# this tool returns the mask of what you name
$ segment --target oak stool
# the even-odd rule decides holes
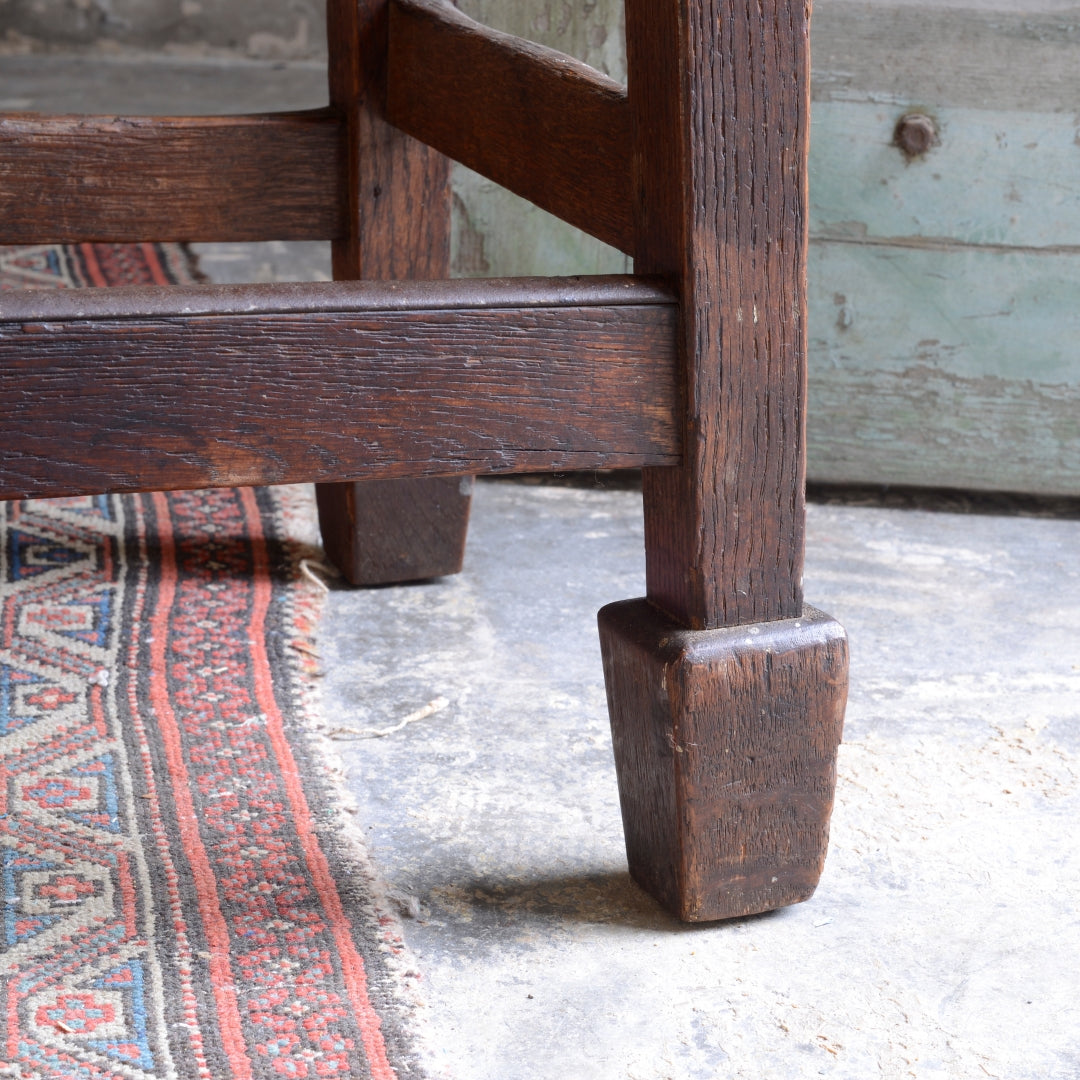
[[[605,606],[598,616],[629,861],[633,877],[683,920],[741,916],[806,899],[814,890],[825,856],[847,682],[847,642],[839,624],[803,603],[807,207],[808,13],[806,0],[626,0],[627,88],[553,50],[476,25],[444,0],[329,0],[330,102],[323,110],[265,115],[181,118],[0,116],[0,242],[332,240],[334,283],[83,290],[5,294],[0,301],[0,499],[315,481],[326,549],[354,584],[400,581],[459,570],[468,514],[468,478],[480,474],[628,467],[643,468],[648,597]],[[450,156],[633,257],[634,276],[448,281]]]

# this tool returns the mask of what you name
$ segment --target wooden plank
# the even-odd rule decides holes
[[[343,124],[325,109],[305,112],[247,116],[185,118],[0,115],[0,244],[27,244],[55,242],[326,240],[342,233],[343,217],[338,181],[342,152]]]
[[[1000,251],[975,247],[901,248],[891,244],[822,243],[811,246],[810,390],[808,413],[808,466],[811,477],[822,482],[918,485],[1070,495],[1080,493],[1080,381],[1075,344],[1080,338],[1080,256],[1049,251]]]
[[[1080,360],[1075,297],[1080,289],[1080,191],[1075,101],[1080,89],[1076,28],[1053,0],[1021,0],[1015,5],[886,4],[830,0],[816,8],[814,36],[814,137],[810,158],[811,183],[809,476],[821,482],[920,485],[1067,495],[1080,494]],[[898,119],[913,110],[930,117],[938,136],[925,154],[907,158],[892,142]]]
[[[618,249],[632,252],[631,175],[631,119],[623,87],[587,66],[553,50],[478,25],[441,0],[391,0],[388,115],[392,122],[458,161]]]
[[[648,599],[684,625],[696,629],[798,616],[802,606],[805,351],[806,151],[809,122],[808,12],[798,0],[767,0],[747,6],[728,0],[631,0],[627,5],[629,91],[642,161],[636,269],[676,275],[681,298],[685,409],[684,465],[678,470],[648,470],[645,476]]]
[[[333,0],[327,5],[330,103],[344,115],[348,129],[346,188],[348,211],[346,234],[334,242],[331,256],[336,279],[435,279],[448,277],[450,240],[449,160],[384,120],[388,0]],[[351,584],[368,585],[445,575],[461,570],[470,502],[454,477],[319,484],[316,491],[322,539],[328,556]]]
[[[944,105],[985,109],[990,112],[1062,108],[1070,116],[1080,93],[1080,68],[1075,59],[1080,34],[1069,0],[823,0],[814,6],[813,55],[813,97],[815,101],[859,100],[927,106]]]
[[[908,160],[892,143],[897,120],[915,106],[894,102],[838,101],[816,103],[813,110],[814,140],[810,155],[811,239],[874,243],[888,242],[911,247],[969,246],[1003,253],[1017,249],[1080,253],[1080,152],[1076,115],[1054,110],[1050,101],[1044,111],[957,108],[946,102],[924,107],[938,132],[936,143],[925,155]]]
[[[6,404],[0,439],[0,498],[187,487],[668,464],[679,460],[674,369],[676,306],[662,288],[632,279],[606,279],[574,291],[567,281],[510,281],[484,289],[473,282],[404,283],[344,282],[305,286],[87,290],[6,294],[0,302],[0,397]]]

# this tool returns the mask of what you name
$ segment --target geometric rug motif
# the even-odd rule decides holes
[[[0,1076],[32,1080],[250,1080],[290,1077],[390,1078],[412,1076],[418,1068],[405,1032],[409,1009],[397,960],[405,955],[396,924],[374,900],[362,866],[336,830],[335,801],[305,738],[311,702],[312,636],[321,597],[299,568],[303,550],[288,537],[286,523],[304,497],[288,489],[218,490],[0,503]],[[54,269],[68,286],[111,266],[140,279],[184,280],[185,254],[175,247],[149,244],[151,258],[95,252],[115,245],[80,245],[81,250],[0,251],[0,264],[40,285]]]
[[[274,492],[246,489],[0,503],[0,869],[3,921],[0,936],[0,1057],[26,1078],[138,1078],[392,1077],[410,1072],[410,1055],[371,1004],[371,983],[390,979],[384,956],[398,945],[362,898],[338,887],[351,868],[330,861],[309,796],[289,719],[304,709],[297,665],[303,662],[315,599],[298,603],[288,592],[315,592],[273,531],[280,512]],[[375,932],[366,949],[355,931]]]
[[[0,290],[93,287],[113,285],[162,285],[194,282],[200,278],[192,256],[183,245],[145,243],[139,244],[84,243],[71,245],[51,244],[14,247],[0,246]]]

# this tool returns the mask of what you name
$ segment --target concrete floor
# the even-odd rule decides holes
[[[848,628],[852,643],[852,686],[829,860],[820,889],[811,902],[767,916],[696,928],[677,926],[634,887],[626,874],[594,619],[597,607],[643,592],[640,496],[636,492],[485,482],[478,485],[466,570],[461,576],[415,586],[364,591],[333,589],[321,633],[327,728],[389,727],[432,702],[446,704],[386,738],[335,740],[377,868],[397,898],[423,981],[432,1075],[471,1080],[701,1080],[716,1078],[1080,1078],[1080,560],[1080,521],[826,505],[810,506],[806,594]],[[3,56],[0,108],[114,110],[211,111],[221,78],[239,80],[227,100],[251,91],[262,109],[319,104],[322,75],[314,66],[257,64],[217,73],[212,62],[77,61]],[[326,275],[325,247],[200,245],[204,268],[219,281]],[[289,84],[283,102],[270,99],[268,88]]]
[[[379,869],[402,900],[407,933],[425,982],[431,1035],[450,1076],[478,1080],[683,1080],[775,1077],[1080,1078],[1080,1008],[1078,1004],[1080,861],[1080,522],[811,505],[806,595],[845,624],[852,640],[852,682],[830,854],[822,884],[811,902],[770,915],[703,927],[679,927],[639,892],[626,875],[594,617],[601,604],[643,592],[640,495],[490,481],[478,485],[466,572],[460,577],[412,587],[333,592],[322,634],[329,725],[385,728],[439,698],[448,706],[386,738],[340,741],[341,755]]]

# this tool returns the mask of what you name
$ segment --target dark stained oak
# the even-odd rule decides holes
[[[635,270],[669,276],[681,301],[678,352],[683,456],[679,466],[644,469],[647,598],[609,606],[600,612],[600,631],[628,855],[634,878],[681,919],[696,921],[747,915],[804,900],[814,891],[825,857],[847,683],[847,649],[842,627],[803,604],[806,184],[809,91],[808,6],[803,0],[626,0],[629,97],[635,129]]]
[[[390,0],[388,116],[397,125],[478,172],[618,249],[631,253],[634,237],[631,198],[631,118],[624,88],[593,69],[559,52],[478,25],[443,0]]]
[[[331,104],[347,124],[346,233],[332,245],[335,279],[438,279],[448,275],[450,250],[450,205],[449,162],[445,157],[386,122],[388,11],[387,0],[328,0],[329,89]],[[352,585],[369,585],[455,573],[462,562],[469,508],[468,497],[448,498],[443,480],[382,480],[374,487],[364,483],[318,484],[317,493],[321,531],[327,554]]]
[[[582,284],[576,305],[567,279],[518,279],[505,282],[341,282],[311,285],[141,288],[13,293],[0,295],[0,394],[5,413],[0,432],[0,498],[188,487],[628,466],[676,461],[674,342],[675,309],[661,289],[629,279],[611,278]]]
[[[688,627],[701,628],[790,617],[801,612],[805,450],[805,258],[807,237],[806,160],[809,119],[808,6],[801,0],[627,0],[628,91],[635,124],[638,223],[635,270],[672,275],[681,299],[685,460],[680,470],[648,471],[644,477],[648,599]]]
[[[432,279],[445,276],[449,258],[450,220],[449,162],[439,153],[386,122],[388,6],[385,0],[328,0],[329,50],[329,81],[331,105],[346,123],[346,232],[334,246],[334,274],[337,279]]]
[[[351,281],[230,285],[194,285],[71,290],[19,290],[0,293],[0,322],[164,318],[192,315],[235,316],[273,314],[333,313],[354,311],[377,312],[464,311],[474,309],[512,309],[641,306],[668,307],[674,314],[675,298],[662,279],[623,275],[536,277],[418,281]]]
[[[632,876],[681,920],[702,921],[743,916],[806,900],[815,890],[825,859],[847,689],[848,653],[844,629],[826,615],[807,606],[800,618],[705,631],[685,630],[643,599],[612,604],[600,611],[599,623],[628,856]]]
[[[294,113],[196,118],[0,115],[0,244],[79,242],[329,240],[343,234],[345,223],[343,172],[344,124],[327,110]]]
[[[349,582],[368,586],[413,581],[455,574],[462,569],[474,478],[467,475],[396,480],[371,480],[348,484],[319,484],[316,491],[320,507],[320,523],[326,554],[336,566],[349,566]],[[335,497],[344,489],[345,499]]]

